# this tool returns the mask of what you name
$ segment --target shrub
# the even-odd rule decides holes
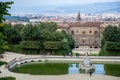
[[[117,46],[119,46],[119,42],[106,42],[102,48],[99,54],[101,56],[119,56],[120,54],[120,48],[119,50],[120,47]]]
[[[22,51],[22,49],[21,45],[9,45],[9,47],[8,51],[19,53],[23,52]]]
[[[54,41],[46,41],[48,42],[44,42],[44,44],[43,44],[45,48],[46,49],[50,49],[55,50],[60,49],[61,45],[60,47],[61,43],[60,42]]]
[[[54,55],[67,55],[65,53],[67,52],[63,50],[55,50],[57,51],[53,51]]]
[[[0,66],[5,65],[3,64],[7,64],[7,62],[4,62],[0,61]]]
[[[109,50],[119,51],[120,49],[120,42],[106,42],[106,49]]]
[[[21,47],[25,49],[39,49],[40,47],[40,42],[38,41],[22,41],[21,43]]]
[[[17,80],[13,77],[2,77],[4,78],[0,78],[0,80]]]
[[[23,41],[21,42],[22,52],[25,54],[39,54],[40,52],[41,43],[38,41]]]
[[[40,52],[40,50],[36,49],[24,49],[21,51],[25,54],[39,54]]]

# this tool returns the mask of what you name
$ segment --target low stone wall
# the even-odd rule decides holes
[[[6,68],[8,68],[10,70],[14,68],[15,67],[17,66],[15,65],[19,65],[30,62],[37,62],[46,61],[46,59],[34,58],[25,58],[27,59],[23,59],[17,60],[15,59],[9,62],[6,66]]]
[[[67,56],[66,57],[60,56],[43,56],[45,57],[39,56],[35,56],[29,57],[31,56],[24,56],[26,57],[21,57],[18,59],[16,59],[16,58],[10,61],[6,66],[9,70],[13,69],[16,65],[19,65],[31,62],[38,62],[45,61],[43,62],[50,61],[64,61],[62,62],[69,61],[75,61],[79,62],[83,61],[85,57],[83,56],[76,57],[74,56],[75,57]],[[90,58],[93,62],[97,62],[95,61],[100,62],[115,62],[120,63],[120,57],[112,57],[98,56],[90,56]]]

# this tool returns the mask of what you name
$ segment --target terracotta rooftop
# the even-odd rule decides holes
[[[74,23],[70,23],[69,26],[70,27],[100,27],[101,24],[103,24],[103,22],[86,22],[84,23],[78,22]]]

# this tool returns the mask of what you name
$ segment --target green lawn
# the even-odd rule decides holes
[[[66,63],[60,63],[62,64],[54,63],[42,63],[38,64],[29,64],[21,66],[20,68],[16,67],[13,71],[13,72],[22,73],[26,73],[36,75],[56,75],[67,74],[68,72],[68,64]]]
[[[4,78],[0,78],[0,80],[17,80],[13,77],[2,77]]]
[[[0,66],[5,65],[3,64],[7,64],[7,62],[0,61]]]
[[[105,74],[108,75],[116,76],[120,77],[120,65],[116,64],[106,64],[105,63],[104,68],[106,72]]]

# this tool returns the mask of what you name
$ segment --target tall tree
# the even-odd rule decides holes
[[[22,39],[22,40],[27,41],[37,41],[41,40],[41,32],[40,28],[39,28],[36,26],[31,24],[27,24],[29,25],[24,26],[20,32]]]
[[[108,26],[107,26],[103,32],[103,37],[101,45],[103,46],[104,45],[106,41],[115,42],[120,42],[120,28],[116,26],[112,26],[110,25]]]
[[[14,25],[8,24],[4,24],[3,31],[3,35],[7,36],[6,37],[5,41],[6,40],[9,44],[19,44],[19,43],[21,40],[20,32],[22,28],[23,27],[25,26],[21,24],[17,24],[13,26]]]
[[[5,37],[3,34],[3,26],[5,26],[1,23],[6,19],[4,19],[4,15],[10,15],[10,12],[9,14],[8,9],[12,8],[9,6],[14,3],[12,2],[0,2],[0,54],[3,53],[6,48],[5,42],[6,43],[4,39]]]
[[[15,3],[13,2],[0,2],[0,23],[3,23],[1,22],[5,20],[4,17],[6,15],[10,15],[10,13],[8,13],[8,9],[12,8],[11,7],[11,4]]]

